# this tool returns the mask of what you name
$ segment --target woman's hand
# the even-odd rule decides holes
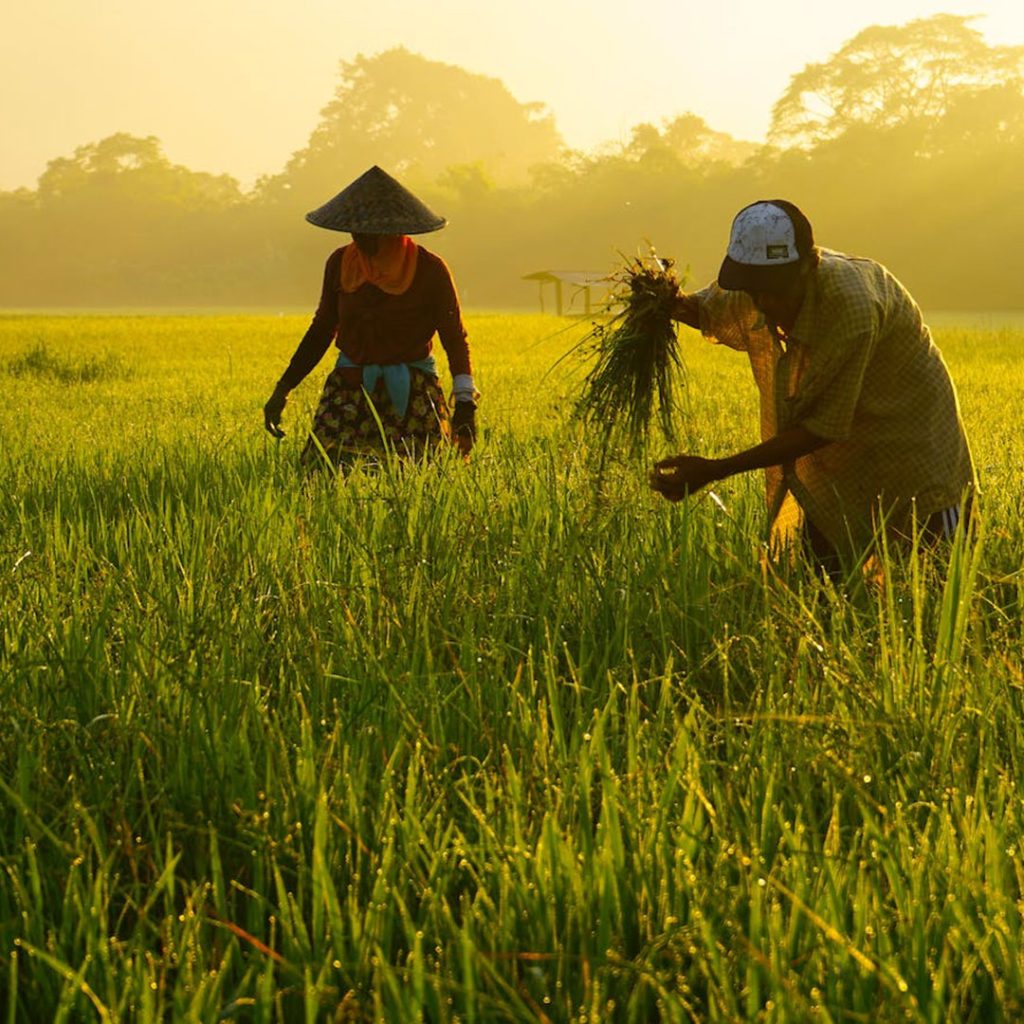
[[[469,456],[476,439],[476,427],[475,420],[476,404],[471,401],[456,401],[451,418],[451,427],[452,439],[464,457]]]
[[[672,502],[678,501],[723,477],[718,460],[683,454],[661,460],[655,464],[649,476],[649,484],[652,489]]]
[[[282,414],[287,401],[287,391],[277,387],[263,407],[265,429],[274,437],[279,438],[284,437],[285,433],[280,426]]]

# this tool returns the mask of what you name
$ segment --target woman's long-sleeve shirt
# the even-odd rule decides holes
[[[438,335],[447,355],[452,376],[472,373],[466,330],[462,321],[459,300],[449,269],[440,257],[420,246],[414,278],[408,289],[400,295],[387,294],[368,282],[350,294],[341,289],[341,262],[345,246],[331,254],[326,263],[321,298],[313,319],[278,384],[290,392],[312,371],[335,339],[340,351],[355,365],[409,363],[424,359],[431,354],[434,335]]]

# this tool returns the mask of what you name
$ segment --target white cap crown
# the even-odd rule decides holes
[[[770,202],[757,202],[741,210],[733,220],[727,256],[737,263],[752,266],[776,266],[797,263],[801,257],[796,245],[794,225],[788,214],[780,207]]]

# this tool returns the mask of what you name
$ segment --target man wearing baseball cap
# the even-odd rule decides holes
[[[801,529],[819,562],[837,576],[842,563],[862,558],[883,525],[890,536],[912,537],[915,520],[927,538],[951,536],[975,486],[975,474],[954,388],[944,362],[909,292],[881,264],[816,247],[809,221],[793,203],[771,199],[746,206],[733,220],[728,249],[715,285],[678,298],[675,318],[701,330],[711,340],[747,353],[760,395],[762,443],[717,460],[683,454],[656,463],[650,486],[673,502],[737,472],[765,470],[773,534],[778,541]]]

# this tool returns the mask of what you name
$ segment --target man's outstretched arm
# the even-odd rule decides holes
[[[799,426],[782,432],[756,446],[724,458],[712,459],[683,454],[662,460],[655,464],[649,479],[651,488],[670,500],[677,501],[713,482],[744,472],[788,463],[813,452],[831,442]]]

